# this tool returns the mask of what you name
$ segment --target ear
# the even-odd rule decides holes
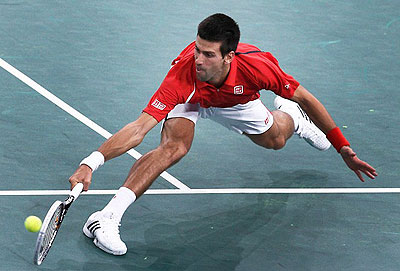
[[[236,52],[232,51],[230,52],[224,56],[224,61],[226,64],[230,64],[233,60],[234,56],[235,58],[235,53]]]

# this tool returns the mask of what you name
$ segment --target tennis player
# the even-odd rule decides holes
[[[165,170],[180,160],[190,149],[194,135],[195,125],[199,118],[210,119],[238,133],[243,134],[256,144],[269,149],[280,150],[292,135],[296,134],[318,150],[327,150],[332,144],[349,168],[364,182],[362,173],[372,179],[377,175],[376,170],[367,163],[359,159],[323,105],[290,75],[285,73],[280,67],[277,60],[269,53],[264,52],[252,45],[239,43],[240,33],[237,23],[225,14],[214,14],[205,19],[199,24],[196,40],[187,46],[172,63],[172,67],[138,119],[128,124],[101,145],[98,150],[83,159],[78,168],[70,178],[71,188],[78,183],[84,183],[84,190],[89,190],[93,172],[106,161],[123,154],[130,149],[139,145],[145,136],[158,122],[163,121],[160,145],[140,158],[132,167],[123,185],[103,210],[92,213],[82,229],[86,236],[94,239],[94,244],[101,249],[113,255],[124,255],[127,251],[127,247],[120,237],[119,232],[120,221],[127,208],[150,187],[154,180]],[[272,112],[261,103],[259,91],[263,89],[273,91],[277,96],[274,102],[276,110]]]

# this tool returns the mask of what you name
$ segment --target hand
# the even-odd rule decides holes
[[[84,164],[80,166],[79,167],[75,172],[69,179],[69,181],[71,184],[71,191],[77,183],[83,183],[84,187],[83,186],[83,191],[87,191],[88,190],[91,183],[92,175],[92,169],[86,165]]]
[[[376,176],[378,176],[375,169],[367,163],[361,160],[357,157],[355,152],[348,146],[345,146],[341,148],[340,153],[344,161],[349,168],[355,172],[359,179],[363,182],[365,181],[361,173],[362,172],[370,178],[374,180]]]

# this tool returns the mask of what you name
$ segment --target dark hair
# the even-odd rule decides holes
[[[210,16],[205,19],[200,23],[198,27],[198,31],[197,35],[201,38],[208,41],[215,42],[222,42],[220,50],[222,55],[223,56],[232,51],[236,51],[239,42],[240,36],[240,32],[238,24],[230,17],[224,14],[218,13]]]

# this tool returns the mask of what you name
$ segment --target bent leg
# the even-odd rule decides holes
[[[283,148],[285,145],[287,140],[293,135],[294,131],[294,125],[292,117],[288,114],[281,111],[277,110],[270,113],[274,116],[274,122],[272,126],[265,132],[261,134],[244,134],[247,136],[256,144],[269,149],[273,149],[277,150]]]
[[[142,156],[139,160],[137,160],[131,169],[123,186],[130,189],[139,197],[145,192],[159,175],[168,168],[179,161],[189,150],[193,141],[195,124],[190,120],[183,118],[173,118],[165,121],[162,132],[160,145],[155,149]]]

